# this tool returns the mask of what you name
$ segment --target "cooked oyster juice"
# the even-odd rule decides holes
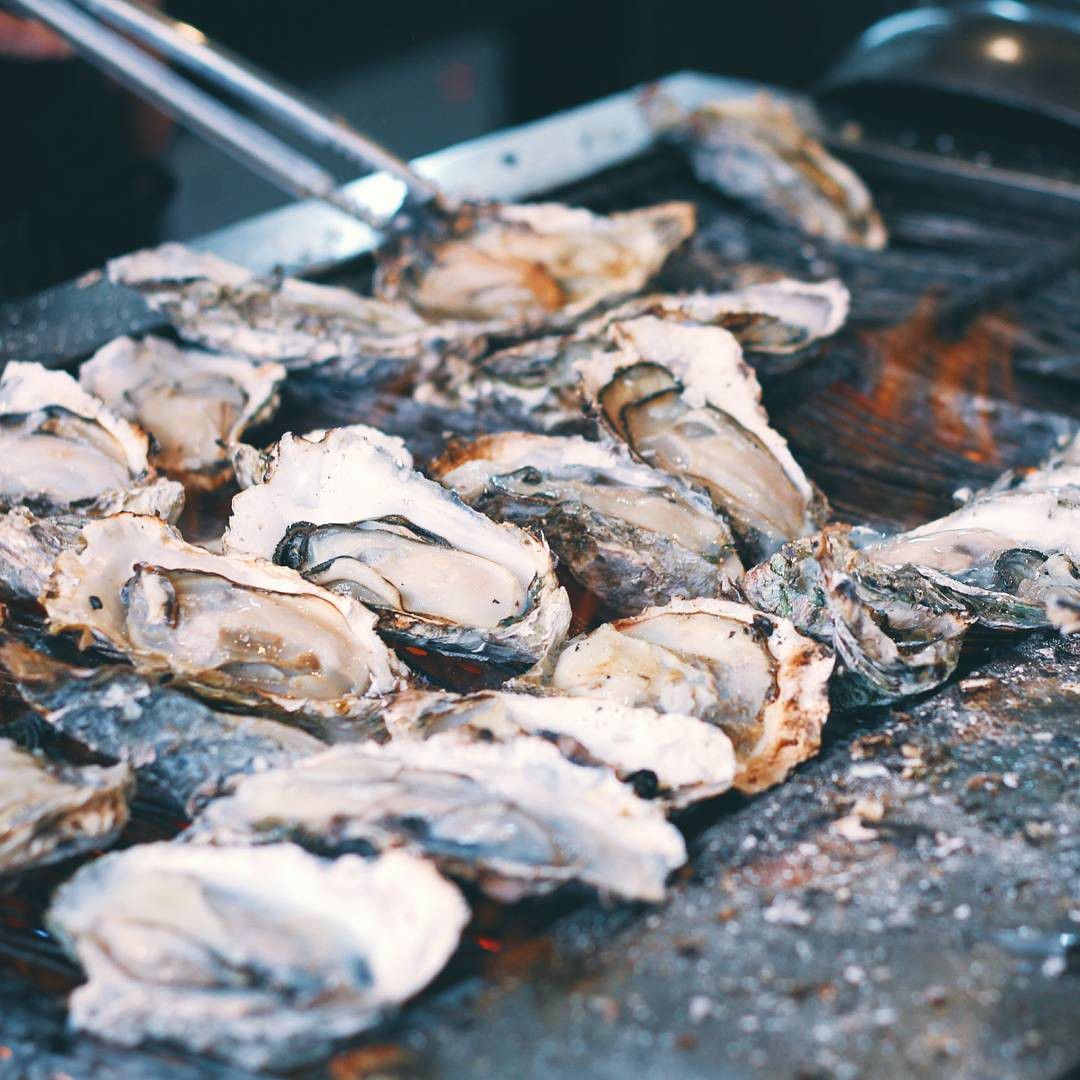
[[[183,504],[183,491],[177,483],[157,479],[149,460],[149,440],[144,432],[114,414],[65,373],[47,370],[40,365],[10,362],[0,378],[0,508],[24,506],[38,514],[105,515],[125,509],[175,520]]]
[[[568,597],[557,581],[546,544],[512,525],[497,525],[467,506],[440,485],[421,476],[375,443],[343,429],[328,432],[318,441],[285,435],[277,446],[262,481],[237,495],[224,544],[226,551],[266,558],[299,571],[306,579],[379,610],[379,631],[419,663],[415,650],[491,666],[496,680],[539,665],[566,635],[570,614]]]
[[[82,550],[65,552],[59,559],[44,602],[52,632],[77,631],[87,640],[99,640],[129,658],[141,672],[170,673],[181,682],[238,705],[328,716],[364,711],[363,697],[391,691],[398,681],[395,662],[373,631],[374,616],[355,601],[319,588],[290,570],[264,562],[215,555],[182,541],[176,531],[155,519],[122,515],[87,525]]]
[[[764,615],[745,605],[719,600],[676,601],[606,625],[569,642],[556,662],[549,684],[559,693],[609,699],[623,704],[694,716],[719,726],[733,742],[739,767],[733,786],[748,793],[760,790],[782,780],[794,766],[816,752],[829,707],[826,685],[834,660],[820,645],[800,635],[788,621]]]
[[[105,402],[120,415],[136,423],[154,437],[157,447],[151,459],[159,469],[195,489],[210,489],[230,479],[229,445],[237,442],[246,428],[271,416],[278,403],[278,388],[286,375],[283,365],[271,363],[256,365],[237,357],[216,356],[192,349],[182,349],[161,338],[149,337],[139,342],[127,337],[112,341],[81,367],[79,376],[82,387]]]
[[[173,843],[142,844],[87,865],[58,891],[48,915],[49,925],[65,947],[83,966],[89,979],[70,996],[72,1026],[124,1046],[165,1042],[224,1058],[247,1070],[289,1070],[326,1056],[338,1042],[369,1027],[422,988],[439,972],[455,949],[469,912],[460,892],[427,863],[399,851],[368,862],[351,854],[330,863],[290,845],[215,848]]]
[[[107,846],[117,837],[129,819],[128,801],[133,789],[132,775],[126,764],[112,767],[88,766],[79,767],[53,762],[22,748],[9,739],[0,739],[0,878]]]
[[[760,403],[760,388],[733,337],[721,328],[673,324],[651,316],[613,324],[608,333],[609,351],[599,351],[578,366],[585,391],[608,428],[641,460],[705,490],[717,508],[727,514],[749,562],[767,557],[785,541],[811,533],[824,515],[823,501],[793,458],[784,439],[771,427]]]
[[[615,444],[590,442],[582,438],[509,433],[486,436],[454,448],[431,466],[431,473],[473,506],[499,521],[509,521],[542,532],[563,566],[613,613],[625,614],[678,597],[718,596],[725,583],[738,577],[742,570],[727,523],[713,511],[710,501],[667,474],[635,461]]]
[[[657,803],[640,799],[608,770],[571,764],[555,747],[540,739],[524,737],[503,743],[477,741],[449,731],[424,741],[405,739],[382,745],[363,743],[337,747],[292,766],[240,779],[232,796],[212,801],[184,838],[193,843],[262,843],[288,839],[323,852],[347,851],[363,844],[381,850],[398,847],[433,858],[453,874],[475,879],[494,898],[510,901],[576,880],[617,896],[654,901],[662,898],[667,875],[685,861],[685,844]]]

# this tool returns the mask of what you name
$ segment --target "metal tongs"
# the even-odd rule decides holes
[[[367,168],[389,174],[405,184],[407,204],[437,209],[443,201],[439,188],[402,159],[266,73],[214,43],[195,28],[129,0],[6,0],[6,7],[51,27],[89,61],[136,94],[292,195],[301,198],[317,198],[383,232],[394,218],[381,218],[349,196],[333,173],[198,87],[127,38],[151,48],[315,144],[326,147]]]

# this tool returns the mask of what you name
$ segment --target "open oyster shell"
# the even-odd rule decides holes
[[[694,716],[719,726],[733,742],[738,767],[733,786],[750,794],[782,781],[795,765],[816,753],[829,708],[827,684],[834,660],[822,646],[798,633],[788,620],[773,618],[740,603],[705,599],[673,602],[603,626],[568,643],[558,659],[550,680],[551,688],[561,694],[607,699],[629,706],[647,706],[662,712]]]
[[[695,210],[691,203],[674,202],[607,216],[554,203],[521,205],[471,205],[448,221],[435,221],[434,230],[402,237],[397,248],[381,252],[375,290],[384,300],[405,301],[427,318],[469,321],[480,325],[485,332],[510,335],[567,327],[600,305],[614,302],[640,290],[695,228]]]
[[[15,682],[21,696],[54,729],[98,755],[126,763],[136,772],[141,796],[149,794],[191,818],[204,803],[222,792],[228,779],[239,774],[283,765],[326,748],[323,742],[294,727],[261,717],[215,711],[191,696],[117,664],[82,669],[47,656],[10,637],[0,635],[0,663]]]
[[[23,505],[38,515],[68,514],[82,516],[108,515],[123,510],[175,520],[183,506],[183,489],[175,482],[159,479],[149,461],[150,442],[143,431],[112,413],[102,402],[88,394],[66,373],[48,370],[38,364],[11,362],[5,367],[0,382],[0,510]]]
[[[238,441],[247,427],[269,418],[278,407],[278,389],[286,374],[284,367],[276,363],[253,364],[242,358],[212,355],[198,350],[180,348],[163,338],[151,337],[138,341],[123,336],[100,349],[93,358],[80,367],[80,386],[103,401],[117,413],[151,433],[157,445],[150,459],[158,469],[194,489],[212,489],[227,481],[231,473],[228,446]]]
[[[292,371],[318,366],[335,373],[374,380],[398,377],[423,361],[430,361],[445,338],[454,336],[452,328],[435,328],[406,305],[372,299],[343,288],[319,285],[288,277],[264,279],[228,261],[171,243],[112,260],[107,267],[111,280],[136,288],[154,309],[163,312],[182,339],[221,353],[242,356],[254,361],[278,361]]]
[[[509,740],[533,734],[552,742],[563,754],[576,763],[595,763],[609,766],[643,798],[657,798],[666,805],[678,809],[729,790],[737,769],[730,740],[717,728],[694,718],[673,714],[661,715],[653,709],[628,707],[608,701],[558,696],[540,697],[520,693],[486,692],[466,696],[424,691],[406,691],[393,697],[380,716],[393,738],[427,738],[445,731],[463,732],[479,740]]]
[[[714,102],[692,112],[684,112],[669,99],[656,95],[646,100],[646,110],[657,130],[685,147],[697,179],[815,237],[876,250],[887,244],[887,231],[865,184],[851,168],[831,155],[802,125],[790,106],[766,94]]]
[[[685,846],[679,832],[665,820],[661,805],[640,799],[608,770],[571,764],[555,747],[540,739],[524,737],[507,742],[476,742],[461,733],[447,732],[424,741],[404,739],[383,745],[363,743],[337,747],[289,767],[240,779],[232,796],[212,801],[184,838],[192,843],[252,843],[289,839],[324,852],[346,851],[366,844],[380,850],[397,847],[433,858],[450,873],[474,879],[494,898],[510,901],[576,880],[621,897],[660,901],[668,874],[686,860]]]
[[[238,706],[315,716],[361,715],[369,710],[365,698],[389,692],[398,685],[398,666],[374,631],[375,616],[356,601],[313,585],[294,571],[262,561],[216,555],[184,542],[176,531],[157,519],[120,515],[86,525],[81,550],[62,553],[43,601],[52,632],[79,631],[83,642],[98,641],[129,658],[140,672],[172,675],[177,682]]]
[[[133,788],[132,774],[126,765],[78,767],[50,761],[16,745],[12,740],[0,738],[0,878],[110,845],[128,821],[128,800]]]
[[[551,555],[546,544],[512,525],[497,525],[462,503],[453,493],[415,472],[376,443],[358,436],[355,428],[328,431],[319,442],[286,434],[273,451],[261,482],[237,495],[224,541],[225,551],[274,560],[340,595],[352,597],[379,611],[379,633],[404,650],[409,661],[456,684],[461,676],[467,685],[477,674],[427,666],[424,654],[480,665],[496,681],[539,665],[565,637],[570,617],[569,600],[555,577]]]
[[[541,532],[563,566],[613,614],[629,614],[672,598],[717,597],[726,583],[743,572],[727,523],[715,513],[709,500],[673,477],[634,460],[618,444],[589,442],[582,438],[536,435],[512,432],[485,436],[454,447],[430,466],[431,474],[493,520],[508,521]]]
[[[584,391],[608,429],[641,460],[705,490],[717,508],[727,514],[749,562],[768,556],[787,540],[811,534],[826,515],[824,501],[793,458],[785,440],[770,425],[761,403],[759,382],[743,360],[740,346],[728,332],[716,327],[677,324],[650,316],[612,324],[606,335],[606,347],[577,365]]]
[[[84,968],[89,979],[70,996],[70,1013],[73,1026],[123,1046],[165,1042],[224,1058],[246,1069],[291,1069],[325,1057],[339,1041],[368,1028],[430,982],[452,955],[469,912],[459,892],[428,863],[398,851],[368,862],[351,854],[330,863],[290,845],[232,848],[156,843],[139,845],[88,864],[60,889],[47,916],[52,931]]]

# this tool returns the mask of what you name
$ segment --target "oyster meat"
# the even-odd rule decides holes
[[[129,819],[128,802],[133,786],[131,773],[126,765],[77,767],[49,760],[16,745],[12,740],[0,738],[0,878],[108,846],[119,834]]]
[[[21,696],[56,730],[99,755],[126,763],[135,771],[141,795],[149,794],[190,818],[235,775],[283,765],[326,748],[323,742],[289,725],[256,716],[218,712],[182,692],[116,664],[91,669],[75,667],[31,649],[11,637],[0,637],[0,662],[15,681]]]
[[[729,196],[752,205],[775,219],[794,225],[808,235],[874,250],[882,249],[888,241],[886,228],[865,184],[853,170],[830,154],[797,118],[791,106],[764,93],[750,97],[714,102],[692,112],[681,111],[671,100],[654,95],[647,101],[646,110],[658,131],[685,147],[697,179]]]
[[[427,738],[445,731],[463,731],[478,739],[507,740],[533,734],[553,742],[571,761],[608,765],[643,798],[657,798],[675,809],[719,794],[731,787],[736,767],[731,741],[717,728],[694,718],[672,714],[662,715],[649,708],[631,708],[609,701],[564,697],[539,697],[521,693],[487,692],[466,696],[424,691],[406,691],[393,697],[381,717],[393,738]]]
[[[834,658],[819,644],[799,634],[789,621],[771,617],[740,603],[705,599],[675,602],[603,626],[569,642],[557,660],[549,685],[560,694],[608,699],[629,706],[647,706],[662,712],[694,716],[719,726],[733,742],[738,767],[733,786],[750,794],[782,781],[795,765],[816,753],[829,708],[827,685]]]
[[[638,292],[660,270],[670,253],[692,234],[696,223],[693,204],[675,202],[607,216],[558,204],[502,205],[471,205],[450,219],[434,222],[434,229],[402,237],[397,249],[381,253],[375,292],[385,300],[406,302],[428,319],[461,320],[477,323],[485,332],[509,335],[568,327],[601,305],[612,303]]]
[[[175,520],[183,506],[183,489],[173,481],[159,479],[149,461],[149,440],[143,431],[114,414],[66,373],[48,370],[38,364],[12,362],[7,364],[0,379],[0,510],[23,505],[38,515],[107,515],[123,510]]]
[[[121,515],[86,525],[82,550],[62,553],[44,600],[51,632],[78,631],[83,642],[96,641],[129,658],[141,673],[171,675],[177,683],[239,706],[319,717],[363,714],[370,708],[363,699],[388,692],[398,685],[398,666],[374,631],[375,615],[351,598],[318,587],[291,570],[262,561],[217,555],[184,542],[176,531],[158,519]]]
[[[513,433],[488,435],[453,448],[430,467],[431,474],[495,521],[509,521],[542,533],[564,567],[613,614],[629,614],[672,598],[717,597],[725,584],[743,573],[729,528],[706,498],[671,476],[632,459],[618,444],[589,442],[582,438]]]
[[[270,417],[278,406],[278,389],[285,376],[285,368],[275,363],[254,364],[242,358],[212,355],[198,350],[181,348],[161,338],[150,337],[137,341],[124,336],[103,347],[79,371],[80,384],[88,392],[97,396],[119,415],[134,422],[152,435],[157,445],[150,461],[161,471],[195,489],[213,489],[230,479],[229,445],[237,442],[247,428]]]
[[[649,316],[612,324],[607,333],[607,347],[577,365],[584,391],[608,429],[641,460],[706,491],[717,508],[726,514],[750,564],[773,553],[784,541],[811,534],[826,516],[824,500],[806,477],[783,439],[770,425],[760,401],[761,389],[732,335],[718,327],[677,324]]]
[[[111,280],[137,289],[154,309],[163,313],[182,339],[220,353],[285,364],[290,371],[317,366],[357,378],[397,377],[422,361],[431,359],[454,328],[432,326],[405,304],[385,303],[342,288],[319,285],[288,277],[265,279],[225,260],[171,243],[112,260],[107,266]]]
[[[373,1025],[432,980],[455,950],[469,913],[461,894],[428,863],[398,851],[370,861],[351,854],[330,863],[288,844],[233,848],[153,842],[113,854],[84,867],[58,891],[47,917],[52,931],[86,971],[88,981],[71,993],[70,1014],[73,1027],[125,1046],[164,1042],[225,1058],[246,1070],[290,1070],[326,1056],[337,1043]]]
[[[480,664],[496,681],[539,665],[565,637],[570,617],[569,600],[555,577],[551,555],[545,543],[513,525],[497,525],[462,503],[453,493],[409,468],[375,442],[357,436],[355,429],[330,430],[318,442],[286,434],[273,452],[262,482],[237,494],[224,543],[225,551],[268,559],[302,573],[307,580],[378,610],[380,633],[419,666],[429,655]],[[452,682],[463,673],[450,670],[443,675]]]
[[[687,858],[681,834],[665,820],[662,806],[639,798],[607,769],[574,765],[545,740],[523,737],[506,742],[478,742],[459,732],[445,732],[423,741],[407,739],[385,744],[361,743],[337,747],[288,767],[240,779],[232,796],[212,801],[184,837],[194,843],[255,843],[289,839],[324,852],[355,850],[358,846],[382,850],[398,847],[433,858],[450,873],[477,880],[488,894],[505,901],[548,891],[568,881],[579,881],[616,896],[653,901],[663,898],[666,877]]]
[[[9,602],[36,603],[44,592],[51,576],[55,560],[61,552],[76,546],[80,539],[83,519],[69,516],[59,517],[38,517],[25,507],[18,506],[0,515],[0,598]]]

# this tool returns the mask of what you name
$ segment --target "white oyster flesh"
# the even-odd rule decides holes
[[[731,742],[721,730],[695,718],[671,713],[663,715],[650,708],[631,708],[611,701],[565,696],[539,697],[518,693],[494,691],[464,696],[429,691],[407,691],[395,696],[380,716],[393,738],[427,738],[445,731],[466,731],[478,738],[503,740],[534,734],[553,742],[570,760],[595,762],[609,766],[643,798],[657,797],[666,805],[680,808],[730,789],[737,769]]]
[[[432,474],[466,501],[495,520],[512,522],[542,533],[565,568],[610,609],[623,614],[678,597],[716,596],[727,581],[736,579],[743,572],[727,522],[715,512],[709,500],[674,477],[633,459],[618,443],[592,442],[576,436],[550,436],[511,432],[485,436],[455,447],[429,467]]]
[[[175,482],[157,479],[148,458],[149,440],[143,431],[113,413],[101,401],[86,392],[67,373],[48,370],[38,364],[11,362],[5,367],[0,383],[0,507],[27,506],[38,514],[106,515],[124,510],[175,520],[183,506],[183,489]]]
[[[552,744],[527,736],[507,742],[477,742],[458,732],[447,732],[425,740],[399,740],[383,745],[361,743],[338,747],[285,768],[240,779],[232,796],[212,801],[184,838],[195,843],[250,843],[290,839],[323,850],[347,850],[363,843],[381,850],[397,846],[433,858],[450,872],[477,880],[491,896],[508,901],[576,880],[621,897],[654,901],[663,898],[666,877],[687,858],[681,834],[665,820],[662,806],[639,798],[608,770],[571,764]]]
[[[568,326],[601,304],[614,302],[640,290],[695,228],[695,211],[691,203],[671,203],[605,216],[556,203],[475,207],[444,236],[409,238],[400,252],[382,257],[376,284],[378,295],[391,300],[405,300],[428,318],[472,321],[488,332],[510,333]]]
[[[649,316],[612,324],[606,335],[607,349],[576,365],[586,394],[610,430],[641,460],[706,490],[716,507],[729,515],[734,529],[752,561],[767,557],[786,541],[812,533],[824,515],[823,501],[796,462],[782,436],[771,427],[761,403],[761,389],[732,334],[718,327],[677,324]]]
[[[73,992],[69,1005],[73,1026],[123,1046],[165,1042],[224,1058],[246,1069],[289,1070],[325,1057],[338,1042],[370,1027],[428,984],[452,956],[469,913],[461,894],[428,863],[398,851],[370,861],[349,854],[331,863],[286,844],[261,847],[202,847],[173,843],[139,845],[87,865],[59,890],[48,914],[49,926],[86,971],[88,981]]]
[[[110,845],[129,819],[128,801],[134,787],[131,770],[125,765],[79,767],[51,761],[20,747],[9,739],[0,739],[0,878]]]
[[[140,341],[124,336],[101,348],[79,371],[80,386],[106,403],[113,410],[151,434],[158,445],[151,458],[158,469],[196,488],[212,488],[229,479],[229,444],[235,443],[249,426],[269,418],[278,406],[278,390],[287,373],[282,365],[274,363],[254,364],[240,357],[214,355],[198,350],[181,348],[162,338],[148,337]]]
[[[743,604],[705,599],[675,602],[603,626],[568,643],[556,662],[549,684],[557,693],[602,699],[696,717],[719,726],[732,740],[738,765],[734,786],[745,792],[759,791],[783,779],[794,766],[816,752],[828,710],[827,682],[834,660],[822,646],[798,633],[788,620],[768,616]]]
[[[164,313],[182,339],[221,353],[242,356],[255,361],[278,361],[291,370],[327,364],[355,376],[375,371],[383,362],[396,371],[405,362],[420,362],[451,330],[431,326],[407,305],[382,302],[342,288],[319,285],[289,277],[262,279],[239,265],[172,243],[112,260],[107,267],[111,280],[136,288],[153,308]]]
[[[497,525],[467,506],[445,488],[415,472],[376,443],[346,429],[328,431],[318,443],[286,434],[272,452],[260,482],[237,495],[224,541],[225,551],[274,560],[301,572],[307,579],[380,609],[380,631],[391,640],[451,656],[488,661],[516,674],[542,662],[564,638],[570,618],[569,600],[555,578],[551,555],[545,543],[511,525]]]
[[[170,673],[181,683],[236,704],[318,716],[350,715],[366,711],[363,697],[386,693],[398,686],[396,663],[374,631],[374,615],[352,599],[317,587],[289,569],[263,561],[218,555],[184,542],[176,531],[156,519],[120,515],[88,524],[83,531],[84,547],[60,555],[44,602],[52,632],[79,631],[85,640],[97,640],[128,657],[141,672]]]

